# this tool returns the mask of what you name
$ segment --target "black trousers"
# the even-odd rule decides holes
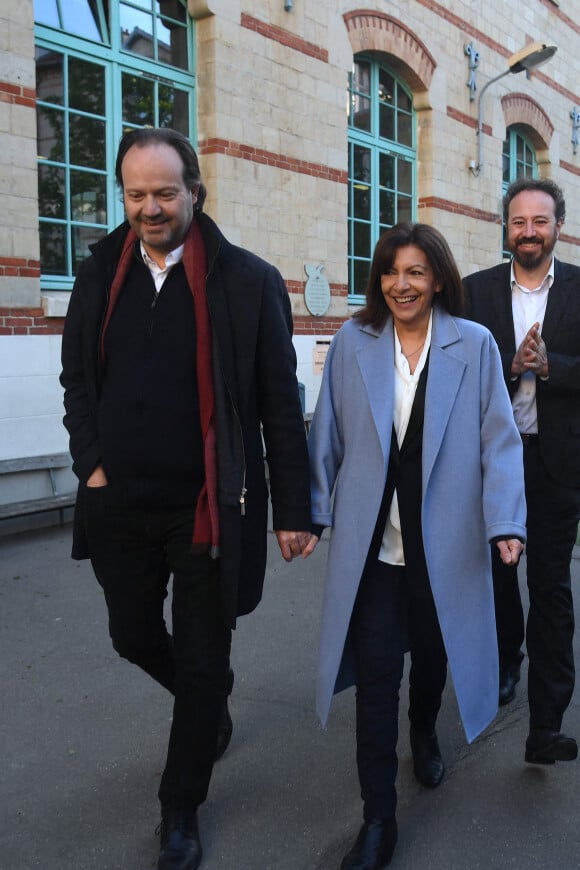
[[[86,488],[86,525],[93,570],[104,592],[109,616],[109,629],[114,648],[123,657],[136,664],[174,695],[173,716],[166,762],[159,790],[159,798],[164,809],[194,810],[206,799],[216,748],[220,711],[227,689],[231,632],[223,623],[219,577],[219,562],[205,554],[193,555],[191,546],[194,508],[154,509],[125,506],[110,486],[94,489]],[[173,577],[171,610],[172,634],[168,632],[164,618],[164,602],[171,573]]]
[[[560,730],[564,713],[572,697],[575,679],[573,650],[574,616],[571,583],[570,564],[580,516],[580,491],[559,485],[548,476],[541,458],[537,439],[530,439],[524,446],[524,465],[527,508],[527,579],[530,602],[526,628],[526,644],[529,661],[528,692],[530,711],[530,727]],[[516,568],[503,565],[494,553],[493,558],[493,574],[500,663],[508,664],[519,659],[524,636],[524,618]]]
[[[409,718],[413,727],[430,732],[434,729],[446,680],[447,660],[433,599],[426,595],[410,598],[407,593],[405,569],[369,559],[362,576],[350,624],[350,638],[354,646],[357,667],[356,710],[357,765],[366,820],[391,818],[395,812],[397,799],[395,786],[398,764],[396,749],[398,736],[399,693],[403,670],[405,651],[410,647],[411,655]]]

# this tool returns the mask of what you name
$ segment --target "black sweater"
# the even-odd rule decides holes
[[[137,252],[105,334],[105,364],[98,413],[99,436],[103,452],[103,466],[112,486],[118,489],[128,504],[142,503],[152,506],[195,505],[204,477],[196,370],[196,328],[193,298],[181,263],[172,268],[157,296],[152,276]]]

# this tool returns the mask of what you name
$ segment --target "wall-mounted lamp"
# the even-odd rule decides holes
[[[478,123],[476,133],[478,137],[478,157],[477,162],[471,161],[469,167],[474,176],[478,176],[483,165],[482,156],[483,152],[482,133],[483,124],[482,111],[483,96],[489,87],[500,79],[509,74],[515,74],[535,68],[548,61],[557,52],[557,46],[538,42],[534,42],[519,50],[508,59],[508,69],[493,78],[485,84],[480,92],[478,100]]]
[[[293,7],[293,0],[284,0],[284,7],[285,11],[289,12],[292,11]]]

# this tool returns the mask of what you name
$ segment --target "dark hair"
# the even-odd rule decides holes
[[[503,199],[503,219],[505,224],[507,224],[509,215],[509,207],[513,199],[522,192],[527,191],[540,191],[549,195],[554,201],[554,205],[556,222],[564,222],[566,210],[564,195],[560,187],[551,179],[537,179],[525,177],[520,177],[509,186]]]
[[[381,276],[391,269],[398,249],[410,245],[415,245],[423,251],[433,271],[435,281],[441,285],[441,290],[434,298],[434,302],[440,305],[452,315],[461,316],[463,312],[464,300],[462,283],[459,271],[448,244],[440,232],[429,225],[418,223],[402,222],[386,231],[380,238],[375,248],[366,293],[366,306],[353,316],[380,330],[387,321],[389,311],[381,290]]]
[[[177,152],[183,162],[183,180],[189,191],[198,187],[197,200],[194,207],[194,212],[202,212],[207,191],[201,181],[201,174],[197,155],[189,140],[181,133],[170,128],[146,128],[131,129],[124,134],[120,142],[117,154],[115,169],[115,176],[119,188],[123,191],[122,168],[122,163],[128,151],[134,146],[142,148],[150,144],[158,145],[163,144],[170,146]]]

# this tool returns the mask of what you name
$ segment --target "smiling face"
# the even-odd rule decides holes
[[[123,197],[127,219],[148,253],[153,259],[164,262],[165,255],[182,243],[193,218],[193,208],[197,198],[197,190],[188,190],[183,178],[183,164],[180,156],[174,148],[164,143],[152,143],[141,147],[134,145],[127,152],[122,163]]]
[[[517,264],[525,271],[531,272],[542,267],[549,265],[562,223],[556,221],[554,199],[546,192],[539,190],[524,190],[513,198],[510,204],[507,225],[507,244]]]
[[[422,249],[414,245],[407,245],[397,249],[390,269],[381,276],[381,290],[386,303],[391,312],[398,332],[420,332],[427,329],[435,293],[440,292],[441,288],[435,279],[431,265]]]

